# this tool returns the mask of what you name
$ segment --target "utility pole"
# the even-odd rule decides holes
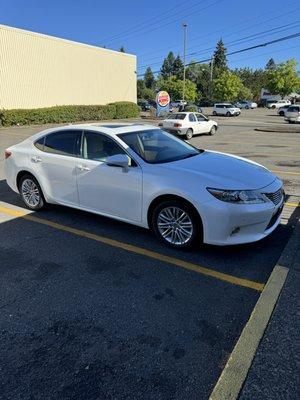
[[[214,56],[212,56],[210,64],[210,98],[212,101],[212,91],[213,87],[212,89],[213,81],[213,74],[214,60]]]
[[[183,83],[182,98],[184,101],[185,97],[185,88],[186,70],[186,51],[187,33],[187,25],[188,24],[184,23],[182,25],[184,29],[184,48],[183,61],[184,65],[183,76]]]

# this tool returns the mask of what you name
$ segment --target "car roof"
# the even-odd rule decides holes
[[[160,129],[156,126],[148,124],[136,123],[85,123],[83,124],[72,124],[55,127],[42,131],[30,137],[30,139],[36,139],[40,137],[56,131],[73,130],[91,130],[106,134],[113,137],[122,133],[128,133],[137,131],[141,130]]]

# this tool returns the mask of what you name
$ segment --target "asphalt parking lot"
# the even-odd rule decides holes
[[[22,127],[0,128],[0,273],[0,335],[0,391],[2,399],[69,399],[104,400],[108,399],[191,400],[208,399],[225,364],[264,286],[291,234],[300,196],[300,134],[255,131],[254,128],[285,123],[272,109],[244,110],[240,117],[215,117],[221,127],[215,136],[197,136],[190,141],[194,146],[241,155],[260,163],[274,171],[284,181],[287,198],[281,225],[267,238],[255,244],[231,247],[204,246],[194,251],[178,251],[164,247],[146,230],[102,217],[58,206],[51,206],[44,212],[27,214],[18,196],[7,187],[4,180],[2,155],[5,148],[46,127]]]

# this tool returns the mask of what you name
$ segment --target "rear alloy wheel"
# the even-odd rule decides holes
[[[19,185],[19,191],[21,195],[23,201],[26,207],[32,210],[38,210],[42,209],[45,205],[45,201],[40,187],[36,179],[31,175],[24,175],[21,179]]]
[[[175,200],[169,200],[171,201],[166,201],[158,205],[154,210],[152,217],[152,225],[156,235],[164,244],[176,248],[189,248],[193,246],[198,238],[201,243],[201,232],[199,218],[193,209],[183,202]]]
[[[227,117],[231,116],[231,113],[228,111],[226,114]]]
[[[192,129],[188,129],[186,132],[186,139],[188,140],[192,139],[193,135],[193,130]]]
[[[213,111],[213,115],[216,116],[217,115],[216,111]]]
[[[215,125],[214,124],[211,128],[210,132],[209,133],[210,135],[214,135],[216,133],[217,129]]]

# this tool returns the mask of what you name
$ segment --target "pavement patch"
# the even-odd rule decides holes
[[[67,226],[51,221],[37,217],[28,213],[23,212],[17,209],[11,209],[6,207],[0,206],[0,212],[12,216],[19,218],[23,218],[30,221],[48,226],[52,228],[103,243],[107,245],[147,257],[186,269],[191,271],[236,285],[242,286],[251,289],[258,291],[262,291],[264,287],[263,283],[252,281],[227,274],[195,264],[176,258],[172,257],[143,248],[98,235],[92,233]]]

